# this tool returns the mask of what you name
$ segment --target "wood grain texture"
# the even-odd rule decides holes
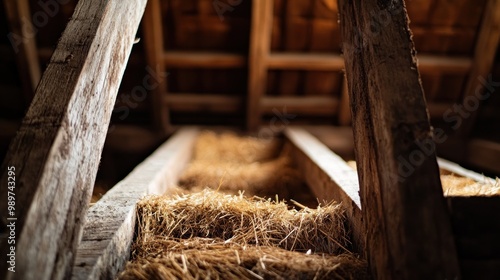
[[[7,186],[7,166],[16,167],[16,254],[16,273],[7,273],[6,261],[0,263],[0,279],[66,279],[70,274],[75,250],[80,238],[85,214],[90,198],[106,133],[116,96],[137,29],[147,0],[134,1],[130,0],[81,0],[78,5],[62,36],[38,87],[33,101],[13,142],[2,166],[1,184]],[[7,188],[1,188],[0,195],[1,201],[7,201]],[[6,242],[2,242],[1,251],[6,252]],[[2,211],[2,221],[6,222],[7,214]]]
[[[316,138],[303,129],[290,127],[285,130],[286,137],[293,145],[292,158],[315,196],[322,202],[326,201],[329,202],[333,200],[342,203],[346,211],[353,238],[353,249],[358,253],[364,256],[365,250],[364,239],[359,192],[359,184],[356,170],[352,169],[344,160],[333,152]]]
[[[252,2],[252,18],[250,36],[249,63],[247,109],[247,128],[255,131],[260,124],[261,120],[260,100],[265,94],[266,89],[267,71],[266,63],[270,52],[271,44],[271,35],[273,16],[273,0],[256,0]]]
[[[28,0],[5,0],[4,3],[6,15],[10,26],[11,32],[8,36],[12,35],[14,47],[16,54],[18,69],[21,79],[26,107],[28,107],[32,99],[41,76],[40,64],[38,58],[35,34],[35,31],[33,31],[36,27],[32,26],[33,29],[26,25],[31,22],[31,14]]]
[[[145,196],[151,194],[163,194],[168,188],[176,185],[181,171],[185,168],[191,158],[194,143],[199,130],[195,128],[183,128],[175,134],[139,165],[126,177],[101,198],[97,203],[88,210],[86,218],[87,222],[84,227],[82,239],[78,247],[72,275],[72,279],[89,279],[114,279],[128,261],[135,228],[136,216],[136,203]]]
[[[409,29],[407,16],[403,1],[340,0],[339,5],[343,46],[350,98],[361,199],[369,261],[373,278],[378,279],[456,279],[460,274],[450,221],[440,183],[438,168],[434,151],[430,150],[427,157],[419,150],[418,141],[432,141],[428,116],[416,62],[415,52]],[[409,168],[404,166],[404,161],[418,162]],[[383,24],[371,15],[384,15]]]

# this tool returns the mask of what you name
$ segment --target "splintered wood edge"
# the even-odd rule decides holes
[[[171,187],[176,185],[180,174],[191,158],[194,142],[199,132],[198,128],[184,128],[179,131],[139,165],[124,179],[108,192],[88,210],[82,239],[77,251],[73,271],[72,279],[113,279],[122,270],[128,259],[133,238],[136,216],[136,203],[146,195],[163,193]]]
[[[353,232],[353,245],[359,254],[364,255],[364,241],[363,234],[360,197],[359,194],[359,184],[357,171],[352,168],[339,156],[333,152],[316,138],[303,129],[290,127],[285,130],[284,134],[294,147],[292,154],[294,161],[313,193],[321,202],[334,200],[343,204]]]

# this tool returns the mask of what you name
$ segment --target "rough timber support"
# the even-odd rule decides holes
[[[123,74],[147,0],[80,0],[62,36],[38,87],[34,98],[20,129],[12,142],[1,170],[1,186],[7,186],[8,174],[7,167],[15,167],[15,214],[10,216],[2,210],[2,231],[9,217],[16,217],[16,273],[7,271],[7,261],[2,261],[0,265],[0,279],[66,279],[70,276],[75,250],[79,241],[107,130],[117,93]],[[7,187],[0,189],[0,201],[7,201]],[[0,251],[7,252],[7,242],[2,239]]]
[[[405,7],[403,1],[349,0],[339,0],[340,21],[352,116],[362,209],[369,260],[373,277],[377,279],[457,279],[460,274],[450,220],[441,188],[438,167],[432,143],[432,135],[418,70]],[[426,155],[420,147],[423,143],[427,145]]]

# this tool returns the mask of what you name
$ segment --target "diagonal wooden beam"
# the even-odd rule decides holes
[[[415,52],[408,24],[407,15],[403,0],[339,0],[340,22],[349,92],[355,142],[355,150],[360,186],[361,201],[369,263],[375,279],[458,279],[460,274],[449,215],[442,192],[428,115],[416,63]]]
[[[15,223],[15,245],[1,242],[1,252],[7,252],[11,245],[15,247],[15,273],[9,271],[10,264],[5,261],[0,262],[0,279],[67,279],[70,275],[76,247],[79,241],[99,162],[116,96],[147,0],[81,0],[65,30],[38,87],[32,103],[2,165],[0,199],[7,202],[8,197],[15,197],[15,209],[11,212],[1,211],[2,230],[6,223]],[[9,177],[15,177],[15,188],[9,194],[7,188]],[[15,175],[7,173],[7,169],[14,170]]]

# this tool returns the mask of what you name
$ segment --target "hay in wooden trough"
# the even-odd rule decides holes
[[[444,193],[445,196],[489,196],[500,195],[500,183],[498,179],[496,180],[495,184],[484,183],[482,182],[477,182],[469,178],[461,177],[452,174],[450,175],[441,175],[441,180]]]
[[[441,174],[440,177],[443,190],[444,196],[489,196],[500,195],[500,181],[498,178],[494,184],[483,182],[478,182],[470,178],[454,175],[456,174]],[[347,163],[351,168],[356,169],[356,161],[350,161]]]
[[[288,155],[288,147],[283,147],[279,140],[269,140],[250,137],[240,137],[230,133],[215,134],[214,132],[203,132],[199,137],[195,145],[193,159],[180,178],[179,185],[188,189],[203,188],[207,187],[221,191],[236,194],[243,190],[249,196],[273,197],[277,194],[282,198],[288,199],[293,194],[298,193],[301,189],[305,189],[303,181],[298,171],[293,167],[292,162]]]
[[[201,192],[170,197],[160,196],[150,197],[138,203],[138,235],[133,248],[132,261],[121,275],[121,279],[238,279],[298,279],[363,279],[367,277],[366,263],[348,252],[350,246],[343,207],[334,203],[313,209],[289,210],[285,203],[257,198],[248,198],[241,195],[229,195],[206,189]]]

